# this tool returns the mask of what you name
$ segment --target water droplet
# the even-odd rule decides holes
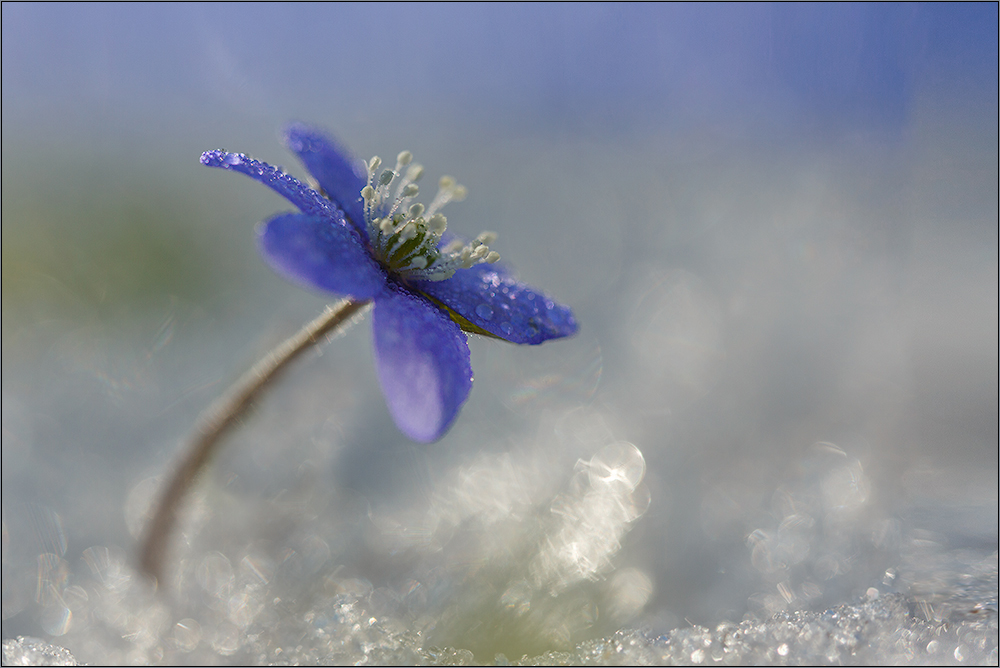
[[[500,328],[504,334],[509,335],[513,332],[513,328],[509,322],[504,322],[500,324]]]
[[[493,315],[493,308],[486,304],[479,304],[475,309],[476,314],[480,317],[485,320],[490,320]]]
[[[225,163],[231,165],[238,165],[242,164],[243,160],[242,156],[238,154],[228,154],[224,160]]]

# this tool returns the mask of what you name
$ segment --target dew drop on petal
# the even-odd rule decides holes
[[[228,154],[224,160],[225,163],[231,165],[238,165],[242,164],[242,156],[239,154]]]
[[[484,303],[476,306],[475,311],[478,316],[485,320],[490,320],[493,315],[493,309],[488,305]]]

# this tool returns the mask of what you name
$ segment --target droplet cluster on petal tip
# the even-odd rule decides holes
[[[469,244],[455,240],[441,248],[441,238],[447,228],[447,218],[439,212],[448,202],[464,200],[467,189],[448,176],[440,178],[438,193],[428,207],[413,201],[419,193],[418,182],[423,175],[423,166],[412,162],[412,153],[403,150],[397,157],[395,168],[378,171],[383,162],[376,155],[367,164],[368,184],[361,190],[365,219],[374,256],[392,273],[406,279],[438,281],[450,278],[458,269],[467,268],[479,263],[494,263],[500,259],[499,253],[490,250],[489,245],[496,240],[496,233],[484,232]]]

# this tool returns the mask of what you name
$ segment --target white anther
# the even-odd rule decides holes
[[[452,192],[451,197],[452,201],[460,201],[464,200],[468,192],[466,187],[461,185],[457,185],[452,188]]]
[[[405,186],[402,191],[402,197],[412,197],[416,196],[419,192],[419,186],[411,183]]]
[[[488,247],[484,245],[481,245],[474,248],[471,254],[472,259],[478,260],[486,256],[489,251]]]
[[[404,150],[398,154],[397,158],[397,162],[402,166],[408,165],[412,160],[412,154],[409,150]]]
[[[393,222],[388,218],[382,218],[378,225],[379,229],[384,233],[388,234],[392,232],[394,228]]]
[[[446,229],[447,225],[446,217],[442,214],[436,212],[427,222],[429,229],[439,237]]]
[[[440,180],[440,188],[428,209],[428,215],[432,215],[452,200],[456,199],[456,195],[460,195],[459,199],[464,198],[467,191],[464,186],[457,185],[452,177],[446,176]]]
[[[409,207],[408,213],[411,218],[417,218],[421,216],[425,209],[424,205],[420,203],[415,203]]]
[[[412,221],[403,226],[398,234],[401,242],[405,242],[415,237],[417,233],[417,227]]]
[[[491,251],[485,256],[484,261],[486,263],[491,264],[495,263],[500,260],[500,254],[495,251]]]
[[[484,231],[477,236],[476,241],[477,241],[488,246],[496,242],[498,236],[495,232],[489,231]]]
[[[394,171],[390,170],[386,170],[382,172],[379,178],[379,185],[384,186],[389,185],[393,179],[396,175]]]
[[[368,171],[372,173],[379,168],[381,164],[381,160],[378,156],[374,156],[370,161],[368,165]]]
[[[418,269],[423,269],[427,267],[428,262],[426,258],[422,256],[416,256],[409,263],[411,268]]]
[[[370,202],[374,198],[375,194],[375,190],[369,184],[362,189],[361,194],[362,198],[367,202]]]
[[[418,181],[423,175],[424,171],[424,167],[419,164],[414,164],[409,167],[406,176],[407,180],[412,181]]]

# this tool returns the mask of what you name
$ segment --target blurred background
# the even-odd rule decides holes
[[[997,5],[793,5],[106,5],[2,4],[3,637],[33,634],[69,648],[82,661],[276,661],[287,646],[333,641],[345,619],[418,635],[419,645],[470,649],[479,661],[563,649],[626,627],[659,632],[833,606],[896,591],[927,604],[927,615],[992,554],[995,625],[998,471]],[[449,173],[470,189],[466,201],[448,206],[449,229],[471,237],[488,228],[500,234],[495,247],[520,278],[575,309],[580,334],[535,348],[470,339],[476,386],[451,432],[435,445],[410,444],[394,427],[375,380],[368,318],[292,367],[230,440],[193,500],[176,546],[168,595],[157,597],[131,569],[142,522],[201,410],[267,350],[317,314],[331,298],[283,282],[256,255],[253,226],[290,205],[259,183],[198,165],[204,149],[238,150],[306,176],[280,138],[289,120],[324,127],[363,158],[411,149],[433,179]],[[310,657],[354,661],[371,649],[360,643]]]

